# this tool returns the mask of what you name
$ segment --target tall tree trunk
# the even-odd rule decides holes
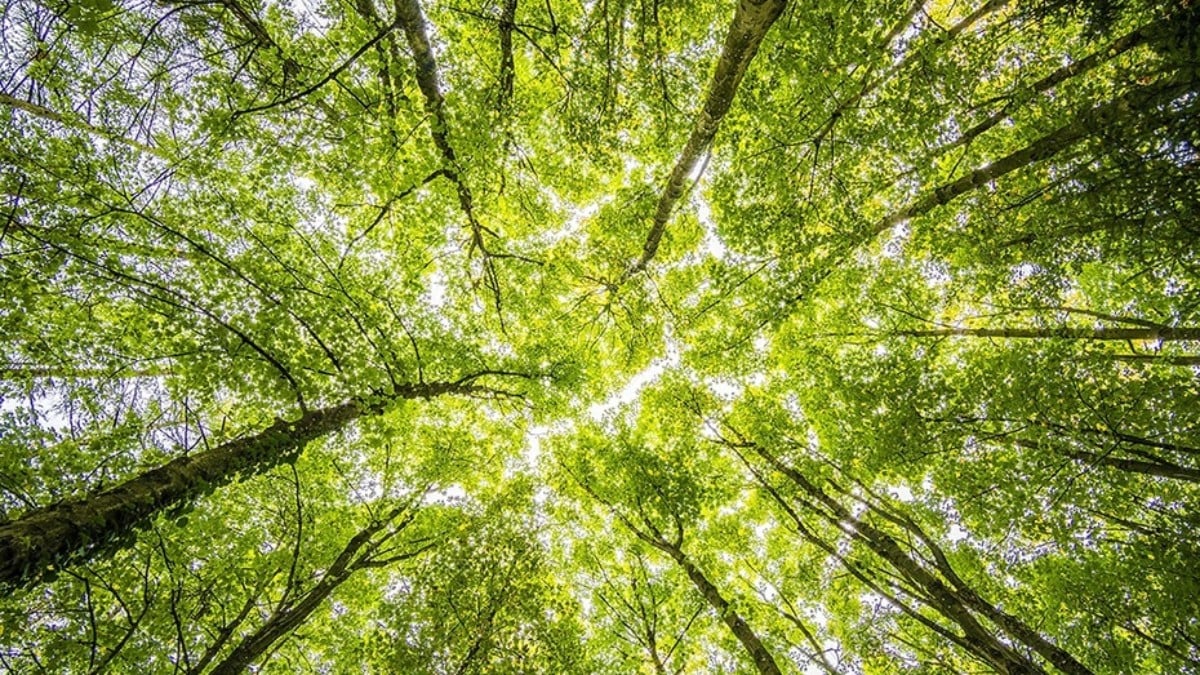
[[[4,93],[0,93],[0,104],[14,108],[36,117],[51,121],[113,141],[121,143],[146,154],[154,156],[167,161],[174,161],[173,158],[159,149],[122,135],[114,131],[94,125],[75,115],[64,115],[45,107]]]
[[[894,331],[896,335],[912,337],[947,337],[951,336],[1014,339],[1061,339],[1084,340],[1131,340],[1168,341],[1200,340],[1200,328],[1191,327],[1133,328],[1017,328],[1004,327],[1000,328],[950,328],[907,330]]]
[[[781,675],[781,671],[770,652],[766,649],[759,637],[740,615],[721,594],[718,589],[686,555],[679,546],[660,538],[653,544],[668,554],[685,572],[693,584],[750,655],[758,671],[764,675]]]
[[[823,538],[807,525],[794,507],[785,499],[760,470],[755,467],[735,448],[739,457],[750,470],[763,488],[792,521],[800,535],[835,559],[853,576],[917,622],[962,648],[974,657],[1001,673],[1029,675],[1044,675],[1045,671],[1010,646],[1001,641],[990,631],[951,593],[937,593],[921,588],[910,578],[904,579],[917,588],[897,583],[894,572],[885,573],[897,590],[921,603],[955,624],[962,632],[961,636],[927,617],[894,593],[873,579],[871,571],[848,558],[839,549],[839,545]],[[828,521],[838,522],[822,512],[820,516]]]
[[[413,58],[417,83],[425,101],[425,109],[432,119],[430,126],[431,137],[447,166],[444,174],[456,185],[460,206],[477,233],[480,227],[476,221],[473,194],[459,174],[460,169],[455,151],[449,140],[449,126],[445,111],[445,100],[439,80],[438,68],[431,42],[428,35],[428,24],[418,0],[396,0],[395,9],[398,23],[403,30]]]
[[[960,635],[930,619],[900,597],[873,579],[868,568],[861,567],[840,552],[837,544],[822,538],[806,524],[799,514],[763,475],[739,452],[739,457],[754,475],[760,485],[792,521],[800,535],[840,563],[852,576],[924,627],[957,645],[999,673],[1044,675],[1045,671],[1039,668],[1026,657],[998,639],[952,596],[937,596],[927,591],[919,594],[899,585],[897,590],[925,605],[952,622],[962,630]],[[895,577],[891,572],[886,577]]]
[[[500,62],[499,73],[499,89],[497,97],[496,110],[502,114],[506,113],[513,94],[515,74],[515,67],[513,54],[512,37],[515,26],[515,20],[518,1],[514,0],[504,0],[498,27],[499,33]]]
[[[369,405],[354,401],[331,407],[309,411],[293,422],[280,420],[256,434],[224,443],[214,448],[182,457],[135,476],[119,485],[86,497],[29,511],[13,521],[0,524],[0,587],[33,583],[55,567],[85,560],[104,550],[113,549],[120,540],[168,508],[186,502],[215,487],[258,474],[295,459],[308,442],[342,428],[362,416],[380,414],[385,408],[384,403]],[[410,385],[397,389],[390,400],[424,398],[453,393],[474,393],[488,390],[470,383],[472,376],[456,382],[439,382]]]
[[[670,539],[643,513],[639,514],[646,527],[640,527],[613,504],[605,500],[585,482],[576,479],[576,483],[593,498],[606,506],[629,531],[639,539],[670,556],[684,571],[705,600],[744,647],[761,675],[782,675],[774,658],[750,626],[720,593],[718,589],[688,557],[682,549],[684,527],[682,521],[676,516],[674,538]]]
[[[657,205],[652,226],[644,244],[642,256],[626,271],[626,277],[644,270],[656,254],[672,211],[683,194],[685,183],[696,168],[704,152],[710,145],[724,117],[729,110],[739,85],[767,32],[781,14],[786,4],[786,0],[740,0],[728,33],[712,79],[709,84],[704,105],[695,122],[692,132],[671,173]]]
[[[1191,87],[1186,75],[1174,74],[1146,87],[1138,87],[1108,102],[1079,112],[1073,120],[1028,145],[948,183],[929,191],[909,205],[885,216],[872,226],[869,236],[875,236],[901,222],[924,214],[984,185],[1023,168],[1049,159],[1087,137],[1112,130],[1113,126],[1143,116],[1148,123],[1157,127],[1175,116],[1168,108],[1158,109],[1161,104],[1189,91]]]
[[[1096,357],[1113,361],[1133,363],[1147,363],[1147,364],[1190,368],[1200,366],[1200,355],[1173,355],[1149,353],[1150,354],[1104,354],[1094,355]]]
[[[1105,466],[1127,472],[1196,483],[1200,483],[1200,470],[1180,465],[1166,460],[1144,461],[1111,456],[1110,453],[1099,453],[1063,448],[1054,448],[1053,451],[1070,458],[1092,465]],[[1020,447],[1039,451],[1044,449],[1040,442],[1018,438],[1015,443]]]
[[[1141,27],[1115,40],[1099,50],[1084,58],[1065,65],[1030,85],[1014,93],[1003,107],[963,133],[952,142],[935,149],[933,156],[937,157],[955,148],[968,144],[1006,119],[1019,107],[1055,88],[1063,82],[1088,72],[1117,56],[1149,42],[1168,36],[1178,17],[1170,17]]]
[[[943,49],[960,34],[991,14],[1007,6],[1012,0],[989,0],[946,31],[926,49],[910,51],[902,58],[888,66],[881,74],[874,78],[874,66],[864,78],[859,90],[840,101],[810,141],[814,147],[819,147],[843,115],[857,106],[869,95],[913,63],[927,60],[935,53]],[[918,0],[885,37],[876,51],[889,56],[895,48],[892,43],[910,27],[916,14],[924,8],[925,0]]]
[[[520,257],[504,253],[494,253],[489,249],[485,235],[497,236],[496,232],[486,226],[479,220],[475,211],[473,193],[462,175],[462,169],[450,140],[448,119],[445,112],[445,99],[441,89],[436,58],[428,33],[428,23],[418,0],[395,0],[397,23],[403,30],[413,58],[418,86],[425,100],[425,109],[432,119],[430,126],[431,137],[444,161],[443,175],[455,184],[460,207],[468,221],[471,230],[469,252],[482,255],[484,285],[490,291],[502,331],[504,327],[500,281],[495,262],[496,257]],[[507,25],[511,50],[511,30],[513,25],[510,21]],[[515,16],[516,5],[513,1],[511,7]]]
[[[1011,638],[1029,648],[1063,672],[1072,675],[1092,675],[1091,671],[1070,654],[1015,617],[1004,612],[984,599],[962,581],[930,538],[921,533],[920,538],[933,549],[936,575],[918,560],[906,553],[896,539],[857,516],[795,469],[758,444],[752,444],[753,449],[773,467],[791,480],[801,491],[824,509],[821,515],[843,530],[849,525],[849,533],[882,558],[905,578],[929,595],[940,606],[953,611],[950,617],[961,624],[978,624],[968,609],[982,614]],[[1032,664],[1017,666],[1008,672],[1037,672],[1041,669]],[[910,522],[906,527],[915,528],[915,524]]]
[[[55,565],[62,565],[75,558],[84,558],[105,547],[168,507],[198,496],[206,489],[233,481],[239,476],[256,474],[293,459],[308,441],[342,427],[362,414],[362,408],[355,402],[333,407],[310,411],[294,422],[279,421],[257,434],[225,443],[209,450],[178,458],[141,474],[117,486],[83,499],[64,502],[28,512],[16,520],[0,525],[0,583],[18,584],[34,580]]]
[[[259,628],[247,636],[220,662],[210,671],[210,675],[237,675],[262,659],[280,639],[284,638],[305,622],[335,590],[358,570],[367,567],[380,567],[414,557],[428,550],[431,545],[421,547],[409,553],[391,557],[383,561],[376,561],[371,557],[383,540],[375,540],[375,536],[408,509],[407,506],[395,509],[384,518],[366,527],[351,539],[318,583],[298,598],[279,606]],[[410,511],[404,519],[383,536],[387,538],[405,528],[412,520],[414,514]],[[191,672],[195,675],[202,671],[202,665]]]

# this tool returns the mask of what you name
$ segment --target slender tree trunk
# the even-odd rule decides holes
[[[1114,361],[1133,363],[1146,363],[1154,365],[1159,365],[1181,367],[1195,367],[1200,366],[1200,356],[1192,355],[1137,354],[1101,354],[1095,356],[1097,357]]]
[[[296,600],[281,606],[255,631],[247,636],[220,662],[210,671],[210,675],[237,675],[262,659],[276,643],[302,625],[336,589],[362,567],[373,566],[369,558],[380,542],[372,540],[378,533],[387,527],[408,508],[402,507],[394,510],[385,518],[366,527],[351,539],[319,582]],[[389,559],[388,564],[413,557],[427,550],[427,545],[411,553]],[[391,530],[392,534],[405,528],[412,520],[411,514]],[[202,671],[198,668],[192,671],[194,675]]]
[[[970,143],[1008,117],[1020,106],[1053,89],[1066,80],[1083,74],[1121,54],[1168,34],[1177,19],[1168,18],[1141,27],[1113,41],[1103,48],[1084,58],[1061,67],[1023,90],[1013,94],[1002,108],[966,131],[954,141],[936,149],[934,157],[954,149]]]
[[[282,613],[275,615],[251,635],[247,636],[228,656],[209,671],[211,675],[235,675],[245,672],[247,668],[261,659],[277,641],[289,634],[305,622],[308,618],[340,584],[344,582],[350,575],[346,574],[336,577],[327,575],[295,604]]]
[[[786,4],[786,0],[740,0],[728,33],[712,79],[709,84],[704,105],[695,122],[692,132],[671,173],[657,205],[652,226],[644,244],[642,256],[627,270],[626,277],[644,270],[656,254],[672,211],[684,192],[685,184],[699,163],[704,152],[710,145],[724,117],[729,110],[739,85],[767,32],[781,14]]]
[[[220,652],[235,632],[247,618],[256,606],[263,588],[266,584],[267,578],[260,579],[258,584],[249,595],[239,611],[232,620],[222,626],[195,664],[190,666],[188,670],[188,675],[198,675],[205,671],[207,667]]]
[[[0,365],[0,381],[18,381],[43,378],[48,379],[98,379],[113,380],[156,377],[172,374],[169,367],[154,367],[142,369],[130,369],[94,367],[47,366],[27,364]]]
[[[896,335],[912,337],[946,337],[953,336],[1010,339],[1060,339],[1083,340],[1114,340],[1125,341],[1129,340],[1170,341],[1200,340],[1200,328],[1191,327],[1135,328],[1004,328],[948,328],[894,331]]]
[[[642,513],[645,530],[637,525],[612,504],[603,499],[586,483],[576,480],[577,484],[594,499],[606,505],[624,526],[638,538],[670,556],[684,571],[702,596],[748,652],[758,671],[764,675],[782,675],[774,658],[750,626],[720,593],[718,589],[687,556],[682,549],[683,535],[683,522],[676,517],[675,524],[676,529],[674,541],[670,540]]]
[[[443,174],[455,184],[460,205],[472,228],[473,233],[472,246],[486,253],[483,243],[483,229],[475,216],[473,193],[461,176],[456,153],[449,139],[449,127],[445,109],[445,101],[439,80],[438,68],[431,42],[428,35],[428,24],[418,0],[395,0],[396,20],[403,30],[412,55],[418,86],[425,100],[425,108],[431,117],[430,131],[432,139],[446,164]]]
[[[1114,457],[1106,453],[1104,454],[1056,447],[1053,451],[1067,457],[1094,465],[1111,467],[1123,471],[1196,483],[1200,483],[1200,470],[1165,461],[1145,461]],[[1019,439],[1015,442],[1020,447],[1039,451],[1044,449],[1041,442]]]
[[[448,120],[445,111],[445,101],[439,81],[438,67],[428,32],[428,23],[418,0],[395,0],[396,21],[403,30],[413,58],[418,86],[425,100],[425,109],[432,119],[430,126],[431,137],[443,158],[445,166],[441,173],[455,184],[460,207],[466,217],[471,231],[469,251],[483,256],[483,284],[490,290],[502,331],[504,327],[500,281],[495,262],[495,257],[518,257],[511,254],[495,253],[489,249],[485,235],[497,236],[496,232],[481,223],[475,211],[473,193],[463,176],[457,155],[450,141]],[[509,32],[509,59],[511,59],[511,30],[514,25],[510,22],[506,25]],[[514,15],[516,10],[515,0],[505,0],[511,4]],[[510,78],[507,89],[511,90],[511,70],[508,75],[501,76]]]
[[[835,544],[820,537],[804,521],[799,514],[757,468],[738,451],[739,457],[776,503],[792,520],[801,536],[841,563],[849,573],[919,623],[965,650],[1000,673],[1028,675],[1044,675],[1045,671],[1027,658],[999,640],[992,632],[986,629],[963,603],[938,582],[942,592],[937,592],[923,587],[908,575],[903,578],[910,585],[893,583],[899,590],[954,623],[962,632],[962,636],[933,621],[872,579],[869,571],[844,556]],[[841,527],[839,518],[805,504],[825,520]],[[893,572],[886,575],[894,579]]]
[[[900,60],[892,64],[876,77],[872,78],[869,71],[859,90],[840,102],[811,140],[814,147],[818,147],[833,129],[839,119],[848,111],[858,106],[862,100],[918,59],[928,59],[932,54],[948,45],[960,34],[987,16],[1008,5],[1012,0],[990,0],[950,28],[932,44],[930,49],[910,52]],[[881,54],[890,55],[893,50],[892,44],[895,39],[911,26],[913,18],[924,8],[924,0],[918,0],[889,33],[876,50]]]
[[[445,101],[440,84],[437,64],[431,42],[428,35],[428,24],[418,0],[396,0],[395,5],[397,21],[403,30],[413,58],[417,83],[425,101],[425,108],[431,117],[430,131],[432,139],[447,165],[444,175],[456,184],[460,206],[478,235],[478,241],[482,241],[480,227],[475,217],[473,194],[459,174],[460,169],[455,151],[449,140],[449,126],[445,110]]]
[[[167,161],[173,161],[171,157],[159,149],[145,144],[137,140],[128,138],[116,132],[93,125],[75,115],[66,116],[50,109],[0,92],[0,105],[5,105],[22,111],[33,116],[61,124],[66,127],[79,130],[113,141],[121,143],[146,154],[154,156]]]
[[[385,404],[368,405],[354,401],[331,407],[307,412],[294,422],[279,420],[257,434],[227,442],[211,449],[181,457],[136,476],[119,485],[84,498],[32,510],[14,520],[0,524],[0,587],[33,583],[56,566],[77,562],[119,545],[118,541],[172,506],[186,502],[215,487],[258,474],[295,459],[309,441],[343,428],[360,417],[382,413]],[[457,381],[402,386],[391,400],[434,397],[442,394],[487,391],[468,382],[473,378]]]
[[[1042,420],[1032,420],[1031,423],[1037,426],[1053,430],[1061,434],[1084,434],[1108,438],[1133,445],[1193,455],[1200,455],[1200,448],[1169,442],[1155,440],[1132,434],[1109,429],[1090,427],[1073,427]]]
[[[512,42],[512,35],[514,30],[516,12],[518,4],[517,0],[504,0],[502,11],[498,27],[499,31],[500,62],[499,75],[499,88],[496,106],[497,111],[502,114],[506,112],[512,97],[514,88],[515,70]]]
[[[455,675],[465,675],[482,652],[487,640],[491,637],[495,618],[503,603],[503,598],[491,605],[484,620],[483,630],[476,636],[459,666],[455,671]]]
[[[764,675],[782,675],[773,657],[753,630],[721,594],[719,590],[687,556],[680,547],[657,537],[653,544],[668,554],[685,572],[693,584],[750,655],[758,671]]]
[[[426,110],[433,118],[431,126],[431,134],[436,146],[448,162],[456,162],[456,155],[448,140],[448,126],[444,109],[444,99],[439,81],[437,64],[431,42],[428,36],[427,22],[418,0],[396,0],[395,5],[397,21],[403,30],[413,58],[417,83],[426,103]]]
[[[984,631],[969,610],[979,612],[1015,640],[1031,649],[1063,672],[1072,675],[1093,675],[1091,671],[1063,649],[1055,645],[1016,617],[1005,613],[986,601],[963,582],[940,554],[940,550],[935,550],[935,566],[944,581],[903,550],[896,539],[855,515],[793,468],[759,445],[753,444],[755,451],[772,466],[786,476],[806,495],[827,510],[825,517],[840,527],[850,526],[849,533],[881,557],[906,579],[926,592],[940,609],[951,613],[946,615],[970,633]],[[1042,671],[1036,665],[1023,658],[1007,670],[1012,673],[1032,673]]]
[[[656,675],[669,675],[661,656],[658,650],[656,637],[651,631],[647,636],[648,643],[647,648],[651,656]]]
[[[1079,113],[1074,120],[1024,147],[958,179],[931,190],[911,204],[880,219],[872,228],[871,235],[876,235],[908,219],[925,214],[965,194],[1015,171],[1049,159],[1087,137],[1112,130],[1113,126],[1144,114],[1148,121],[1157,126],[1174,116],[1169,110],[1157,110],[1156,106],[1189,90],[1189,83],[1177,76],[1168,76],[1162,80],[1146,87],[1138,87],[1111,101]]]

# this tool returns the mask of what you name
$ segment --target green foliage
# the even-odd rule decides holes
[[[243,652],[257,672],[566,673],[779,672],[791,673],[1200,672],[1200,289],[1200,68],[1197,3],[1185,0],[791,3],[766,34],[722,120],[702,116],[736,2],[419,2],[424,26],[396,15],[407,4],[22,0],[0,9],[0,570],[55,517],[72,512],[104,532],[13,574],[0,599],[0,669],[16,672],[226,672]],[[718,127],[674,202],[665,183],[697,128]],[[290,443],[309,413],[341,405],[355,411],[306,443]],[[187,473],[179,465],[245,438],[257,451]],[[638,268],[657,209],[671,210],[658,250]],[[90,507],[111,495],[150,512],[109,517]],[[148,475],[186,496],[120,490]]]

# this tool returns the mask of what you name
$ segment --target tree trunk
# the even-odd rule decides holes
[[[1168,18],[1141,27],[1121,37],[1089,56],[1061,67],[1023,90],[1013,94],[1002,108],[963,133],[955,141],[936,149],[934,156],[939,156],[955,148],[970,144],[975,139],[1009,117],[1019,106],[1053,89],[1065,81],[1088,72],[1117,56],[1169,33],[1176,18]]]
[[[369,405],[354,401],[336,406],[309,411],[293,422],[279,420],[255,435],[227,442],[214,448],[179,458],[131,478],[119,485],[90,496],[29,511],[13,521],[0,524],[0,587],[33,583],[55,567],[85,560],[104,550],[120,547],[118,542],[168,508],[186,502],[215,487],[258,474],[295,459],[308,442],[342,428],[362,416],[380,414],[385,408],[384,404]],[[451,393],[469,393],[487,390],[470,384],[475,375],[456,382],[440,382],[403,386],[391,395],[391,400],[425,398]]]
[[[672,211],[683,193],[685,183],[696,168],[704,152],[711,143],[724,117],[729,110],[738,87],[767,32],[781,14],[786,4],[786,0],[740,0],[727,36],[712,79],[709,84],[704,106],[696,120],[691,135],[670,175],[658,202],[651,229],[644,244],[642,256],[627,270],[626,277],[644,270],[656,254]]]
[[[859,90],[840,102],[811,140],[813,147],[819,147],[843,115],[859,105],[866,97],[914,62],[926,60],[934,53],[952,42],[959,34],[973,26],[983,18],[1008,5],[1011,0],[989,0],[958,23],[951,27],[932,44],[930,50],[909,51],[903,58],[887,67],[878,77],[872,78],[870,70]],[[921,0],[912,4],[911,8],[889,33],[876,50],[883,54],[891,54],[894,49],[892,42],[910,27],[913,19],[924,7],[925,2]]]
[[[496,236],[496,232],[482,224],[475,213],[473,193],[465,180],[455,150],[450,142],[448,121],[445,111],[445,99],[441,89],[435,55],[428,33],[428,23],[418,0],[395,0],[396,21],[403,30],[413,58],[418,86],[425,100],[425,109],[432,119],[430,126],[431,138],[443,158],[445,165],[441,173],[455,184],[460,207],[468,221],[471,231],[469,251],[483,256],[483,283],[491,292],[499,320],[503,329],[503,313],[501,309],[501,289],[493,253],[489,250],[485,234]],[[511,6],[515,15],[516,5],[514,1]],[[511,32],[509,38],[511,51]]]
[[[680,547],[661,539],[656,539],[655,546],[670,555],[683,570],[711,607],[717,612],[718,616],[743,645],[751,657],[758,671],[764,675],[782,675],[780,670],[774,659],[753,630],[720,593],[716,586],[711,583],[699,568],[693,564]]]
[[[230,654],[210,671],[210,675],[235,675],[245,672],[247,668],[262,658],[277,641],[290,633],[305,622],[308,618],[341,583],[350,577],[348,573],[335,578],[328,575],[302,597],[300,601],[283,612],[275,615],[251,635],[247,636]]]
[[[113,141],[121,143],[146,154],[154,156],[167,161],[175,161],[171,157],[159,149],[145,144],[134,139],[128,138],[118,133],[92,124],[74,115],[66,116],[50,109],[0,92],[0,105],[5,105],[22,111],[36,117],[61,124],[66,127],[83,131]]]
[[[34,510],[13,521],[0,525],[0,584],[17,585],[34,581],[53,566],[88,557],[115,542],[165,509],[198,496],[205,490],[231,482],[240,477],[258,474],[295,458],[307,442],[345,425],[363,414],[364,410],[355,402],[308,412],[294,422],[278,421],[258,434],[227,442],[212,449],[182,457],[145,472],[117,486],[83,499],[65,502]]]
[[[870,235],[875,236],[901,222],[926,213],[984,185],[1025,167],[1050,159],[1062,151],[1085,138],[1098,133],[1111,132],[1114,126],[1144,113],[1149,122],[1157,126],[1173,117],[1169,109],[1160,110],[1155,107],[1190,90],[1185,77],[1176,75],[1167,77],[1151,85],[1136,88],[1109,102],[1080,112],[1074,120],[1024,147],[960,178],[928,192],[911,204],[880,219],[872,228]]]
[[[1112,457],[1108,452],[1104,454],[1064,448],[1054,448],[1053,451],[1070,458],[1094,465],[1111,467],[1123,471],[1196,483],[1200,483],[1200,470],[1184,466],[1163,460],[1146,461]],[[1044,448],[1040,442],[1022,439],[1017,439],[1016,444],[1020,447],[1040,451]]]
[[[506,113],[513,94],[515,74],[515,67],[513,54],[512,37],[515,26],[515,19],[518,2],[514,0],[504,0],[503,7],[498,27],[499,31],[499,44],[501,55],[499,73],[499,89],[497,97],[496,110],[502,114]]]
[[[1082,340],[1120,340],[1175,341],[1200,340],[1200,328],[1191,327],[1135,328],[1004,328],[949,328],[895,331],[896,335],[912,337],[946,337],[953,336],[1010,339],[1059,339]]]
[[[373,566],[369,558],[381,542],[371,540],[409,508],[401,507],[392,511],[384,518],[369,525],[351,539],[319,582],[301,596],[299,600],[279,606],[257,630],[243,638],[230,654],[213,668],[209,675],[234,675],[241,673],[264,657],[275,643],[303,624],[339,586],[351,577],[355,571],[365,566]],[[429,549],[427,545],[413,552],[390,559],[387,564],[413,557]],[[412,520],[412,512],[391,530],[392,535],[405,528]],[[196,675],[203,669],[202,665],[191,672]]]
[[[669,540],[642,514],[646,529],[639,528],[624,514],[612,504],[604,500],[587,483],[577,480],[577,484],[594,499],[606,505],[624,526],[638,538],[670,556],[685,572],[707,602],[717,613],[719,618],[731,631],[751,656],[757,670],[764,675],[782,675],[773,657],[753,630],[720,593],[716,586],[710,582],[700,569],[696,567],[682,550],[683,532],[682,520],[675,518],[676,533],[674,541]]]
[[[1014,616],[1005,613],[986,601],[972,589],[966,586],[941,555],[935,555],[935,567],[944,581],[912,556],[906,553],[895,538],[858,517],[810,481],[798,471],[780,460],[761,446],[753,444],[755,451],[772,466],[786,476],[804,493],[828,511],[822,515],[833,524],[846,531],[882,558],[903,577],[925,592],[935,604],[934,608],[959,624],[968,634],[986,633],[970,611],[979,612],[1014,640],[1026,646],[1069,675],[1091,675],[1091,671],[1063,649],[1055,645]],[[1012,673],[1037,673],[1043,669],[1013,651],[995,655],[1008,658],[1011,664],[1005,671]]]
[[[919,594],[901,584],[895,584],[896,588],[956,624],[962,631],[962,635],[957,634],[929,618],[872,579],[871,573],[846,557],[838,549],[838,545],[823,539],[807,526],[797,512],[759,470],[753,467],[739,451],[739,456],[779,507],[789,516],[801,536],[839,562],[853,576],[917,622],[965,650],[971,655],[1001,673],[1030,673],[1036,675],[1044,675],[1044,671],[987,631],[953,595],[935,595],[926,591]],[[887,571],[886,576],[893,577],[893,573]]]

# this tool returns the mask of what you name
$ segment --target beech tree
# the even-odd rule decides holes
[[[1200,293],[1200,9],[1187,0],[813,2],[502,2],[14,0],[0,14],[0,668],[14,672],[418,672],[1103,673],[1200,672]]]

